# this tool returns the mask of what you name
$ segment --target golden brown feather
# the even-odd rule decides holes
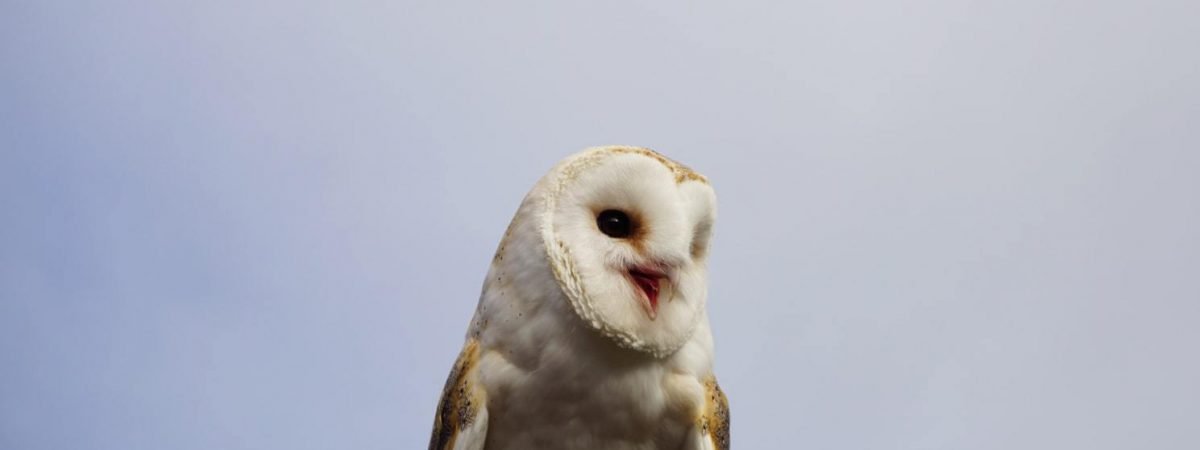
[[[707,435],[712,441],[716,450],[730,450],[730,415],[727,398],[717,383],[715,377],[710,377],[704,381],[706,404],[704,413],[698,422],[703,434]]]
[[[471,338],[466,343],[446,381],[436,415],[432,434],[428,450],[447,450],[452,448],[459,433],[474,421],[481,405],[482,397],[474,382],[474,370],[479,358],[479,347],[477,339]]]

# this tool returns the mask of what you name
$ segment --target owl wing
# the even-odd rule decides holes
[[[705,395],[704,402],[705,406],[695,426],[695,431],[685,448],[689,450],[730,450],[730,415],[727,398],[721,390],[714,377],[709,377],[703,382]]]
[[[478,341],[470,337],[465,345],[448,377],[436,412],[429,450],[482,450],[486,439],[488,423],[488,413],[486,407],[486,393],[478,384],[477,370],[480,351]]]

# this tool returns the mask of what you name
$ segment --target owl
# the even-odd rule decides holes
[[[630,449],[728,449],[730,440],[728,403],[713,374],[713,340],[706,311],[708,249],[715,218],[715,194],[704,176],[651,150],[637,147],[612,146],[587,149],[560,162],[526,195],[497,248],[462,349],[445,384],[436,413],[430,450]]]

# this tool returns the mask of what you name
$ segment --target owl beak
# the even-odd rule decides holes
[[[636,286],[644,293],[644,299],[643,306],[651,320],[655,320],[657,316],[658,300],[661,284],[666,277],[664,273],[656,269],[641,267],[632,268],[628,271],[632,282]]]

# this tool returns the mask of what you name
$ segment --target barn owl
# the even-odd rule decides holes
[[[435,417],[430,450],[628,449],[725,450],[729,448],[729,409],[712,372],[713,340],[706,311],[707,275],[706,263],[715,213],[715,195],[705,177],[647,148],[611,146],[587,149],[558,163],[525,197],[503,237],[493,259],[464,346],[447,379]]]

